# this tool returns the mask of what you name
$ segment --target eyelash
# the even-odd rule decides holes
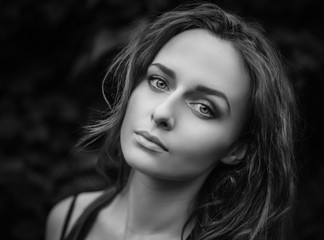
[[[188,103],[190,107],[190,108],[197,112],[202,116],[205,118],[211,119],[212,118],[216,118],[218,114],[217,113],[214,109],[212,105],[210,103],[196,102],[190,102]],[[165,79],[161,77],[156,75],[153,75],[148,77],[149,86],[155,90],[163,91],[168,90],[169,90],[168,84],[166,80]],[[209,113],[207,114],[204,113],[200,111],[200,107],[197,109],[194,107],[199,105],[205,107],[206,107]],[[163,82],[164,85],[165,83],[165,88],[158,87],[157,84],[159,82]]]

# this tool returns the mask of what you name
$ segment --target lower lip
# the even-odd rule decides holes
[[[135,138],[138,144],[142,147],[150,151],[155,152],[161,152],[159,153],[165,152],[165,150],[155,143],[149,140],[138,134],[135,134]]]

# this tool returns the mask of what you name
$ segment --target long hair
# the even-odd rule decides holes
[[[291,204],[294,192],[294,178],[293,133],[294,119],[296,115],[294,93],[284,72],[280,57],[258,24],[245,21],[234,14],[228,13],[213,4],[204,4],[189,4],[181,6],[169,12],[149,18],[142,22],[134,32],[128,43],[116,57],[109,69],[104,80],[117,89],[115,102],[110,105],[111,109],[103,119],[87,127],[88,132],[80,143],[87,144],[102,138],[104,142],[99,155],[98,164],[98,169],[105,173],[116,186],[117,191],[121,191],[127,182],[130,169],[123,158],[120,146],[120,132],[129,97],[134,89],[143,78],[149,65],[162,47],[174,36],[189,29],[204,29],[217,37],[230,42],[241,55],[248,70],[252,84],[252,92],[250,102],[250,115],[246,125],[238,140],[238,144],[246,144],[248,148],[245,158],[238,164],[231,166],[220,164],[213,170],[204,183],[196,199],[193,212],[187,223],[195,218],[195,225],[191,235],[192,239],[280,239],[286,214]]]

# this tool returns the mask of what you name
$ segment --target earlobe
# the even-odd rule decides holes
[[[237,145],[233,147],[225,157],[220,160],[225,164],[228,164],[233,165],[237,164],[245,157],[247,150],[247,145],[245,144],[241,145]]]

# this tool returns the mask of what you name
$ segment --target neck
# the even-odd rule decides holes
[[[196,179],[192,181],[188,181],[178,182],[158,179],[150,177],[134,170],[130,176],[128,184],[120,196],[124,201],[127,208],[126,227],[125,236],[144,235],[155,235],[158,233],[179,238],[181,235],[182,229],[191,212],[191,207],[194,201],[195,197],[201,186],[204,179]]]

